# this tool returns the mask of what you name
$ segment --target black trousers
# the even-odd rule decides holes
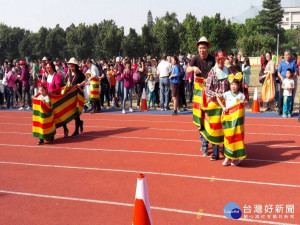
[[[159,107],[160,102],[159,91],[160,93],[159,86],[159,82],[156,82],[155,85],[154,94],[155,92],[155,102]]]
[[[280,82],[279,98],[278,101],[278,113],[281,114],[283,113],[283,93],[282,82]]]
[[[110,91],[111,101],[114,97],[115,98],[116,91],[115,90],[115,85],[111,85]]]
[[[184,81],[180,81],[178,89],[178,101],[179,99],[178,103],[179,103],[178,105],[180,108],[184,106],[187,106],[185,95],[185,85]]]
[[[79,115],[74,119],[75,121],[75,133],[76,131],[79,132],[80,122],[81,124],[80,116]],[[68,130],[67,126],[65,123],[63,126],[64,131]]]
[[[27,102],[29,107],[31,107],[31,99],[30,90],[30,86],[23,86],[22,89],[22,107],[25,107],[25,100],[26,100],[25,96],[27,95]]]
[[[145,83],[141,82],[143,83],[137,83],[135,84],[137,93],[136,92],[137,100],[137,106],[140,106],[141,96],[142,96],[143,88],[145,88]]]

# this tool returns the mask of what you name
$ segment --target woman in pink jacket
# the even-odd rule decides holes
[[[11,108],[13,105],[13,97],[14,89],[13,91],[14,86],[14,82],[15,82],[17,78],[13,71],[12,72],[12,68],[10,64],[9,64],[7,68],[8,71],[6,76],[7,84],[7,91],[8,89],[7,96],[7,109]]]

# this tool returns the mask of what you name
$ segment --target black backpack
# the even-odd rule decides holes
[[[179,67],[180,79],[181,80],[183,80],[185,76],[185,72],[183,66],[184,65],[180,65]]]

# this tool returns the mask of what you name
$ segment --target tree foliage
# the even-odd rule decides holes
[[[181,23],[178,19],[176,13],[172,12],[166,12],[164,16],[153,19],[152,12],[149,10],[145,18],[145,23],[141,30],[141,34],[138,34],[135,29],[130,28],[129,33],[125,36],[123,27],[118,27],[113,20],[104,20],[97,24],[87,25],[83,23],[77,26],[73,24],[64,29],[57,25],[53,29],[42,27],[36,33],[17,27],[10,27],[0,23],[0,61],[7,59],[23,58],[39,59],[45,56],[49,56],[54,59],[57,57],[62,59],[66,58],[75,57],[79,59],[92,58],[97,59],[102,58],[106,59],[120,55],[132,57],[147,55],[152,57],[159,56],[165,52],[168,54],[188,53],[197,54],[197,50],[194,45],[201,36],[206,36],[212,44],[209,52],[213,52],[218,49],[222,48],[229,52],[241,52],[245,56],[257,56],[268,50],[275,52],[277,34],[280,34],[281,50],[288,48],[299,51],[300,41],[300,29],[283,31],[280,27],[281,20],[283,16],[283,11],[280,5],[280,0],[263,0],[263,10],[255,18],[246,20],[245,24],[234,24],[222,17],[219,13],[211,17],[205,16],[199,21],[195,15],[188,13]]]

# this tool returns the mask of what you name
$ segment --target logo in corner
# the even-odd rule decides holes
[[[233,202],[230,202],[226,204],[223,210],[225,216],[230,219],[237,219],[241,218],[242,214],[242,212],[238,204]]]

